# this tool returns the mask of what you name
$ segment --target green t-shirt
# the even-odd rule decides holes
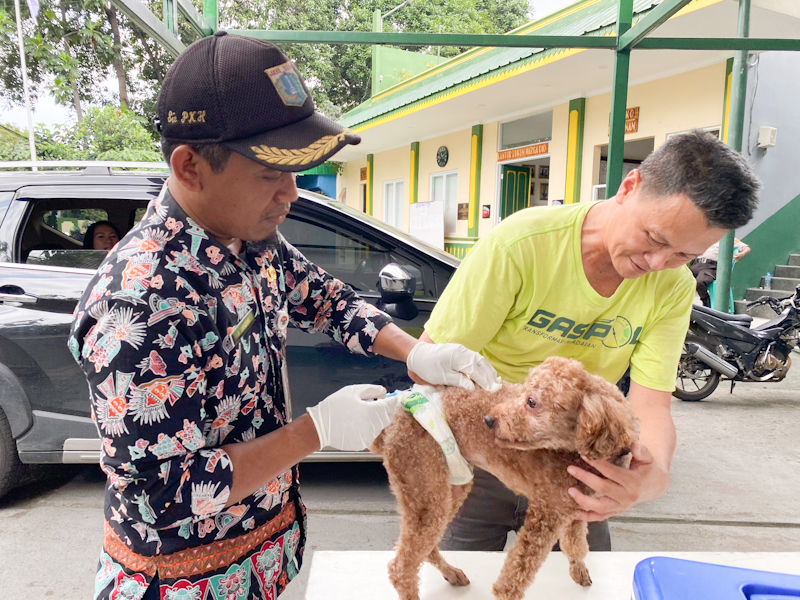
[[[675,389],[676,369],[688,325],[696,283],[687,267],[648,273],[638,279],[625,279],[610,298],[604,298],[592,288],[584,273],[580,245],[582,223],[593,202],[550,208],[539,207],[522,210],[507,218],[476,244],[459,267],[436,306],[425,328],[431,339],[438,343],[458,342],[486,357],[505,381],[522,382],[531,368],[551,356],[569,357],[581,361],[587,370],[613,383],[617,382],[630,364],[632,380],[647,388],[671,392]]]

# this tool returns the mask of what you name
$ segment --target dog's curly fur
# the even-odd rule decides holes
[[[492,590],[498,600],[520,600],[557,539],[569,560],[571,578],[583,587],[592,583],[583,560],[588,551],[586,523],[572,519],[578,507],[566,491],[575,485],[585,493],[593,493],[566,472],[569,464],[592,470],[579,456],[591,459],[610,459],[627,468],[631,457],[620,455],[638,438],[638,421],[627,399],[610,383],[586,372],[578,361],[553,356],[531,370],[524,384],[506,384],[494,394],[480,390],[469,392],[459,388],[440,388],[443,412],[466,461],[495,475],[511,490],[528,498],[529,505],[525,521]],[[439,444],[402,408],[396,411],[392,422],[376,440],[371,449],[382,456],[392,490],[397,499],[402,524],[395,557],[389,564],[389,577],[401,600],[419,599],[419,570],[424,559],[432,563],[452,585],[469,585],[466,574],[446,562],[436,548],[445,529],[468,494],[471,484],[453,486],[448,483],[449,473]]]

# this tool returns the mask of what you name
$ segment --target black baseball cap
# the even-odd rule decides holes
[[[194,42],[175,61],[167,73],[158,97],[156,125],[162,136],[172,142],[199,143],[218,143],[252,160],[281,171],[303,171],[323,163],[347,144],[359,144],[360,137],[317,112],[305,83],[291,60],[272,44],[256,39],[218,31],[213,35]]]

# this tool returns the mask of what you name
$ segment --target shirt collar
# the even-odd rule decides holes
[[[220,275],[229,274],[230,270],[225,268],[226,263],[230,262],[243,267],[244,263],[212,235],[207,232],[188,215],[171,194],[165,182],[160,194],[150,205],[143,220],[151,219],[159,222],[161,227],[173,234],[177,227],[181,228],[167,245],[166,249],[168,254],[175,251],[182,252],[183,248],[179,240],[187,246],[186,250],[204,267]],[[174,246],[179,248],[170,248]]]

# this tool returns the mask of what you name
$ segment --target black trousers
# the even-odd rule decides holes
[[[475,468],[474,473],[474,483],[471,491],[455,518],[449,525],[438,547],[443,550],[490,551],[502,551],[505,546],[508,532],[517,531],[523,525],[527,509],[527,499],[512,492],[494,476],[485,471]],[[610,533],[607,521],[590,523],[587,540],[591,551],[611,551]]]
[[[710,307],[710,297],[707,288],[708,285],[716,279],[717,261],[706,261],[704,262],[695,262],[690,268],[696,280],[696,290],[704,306]]]

